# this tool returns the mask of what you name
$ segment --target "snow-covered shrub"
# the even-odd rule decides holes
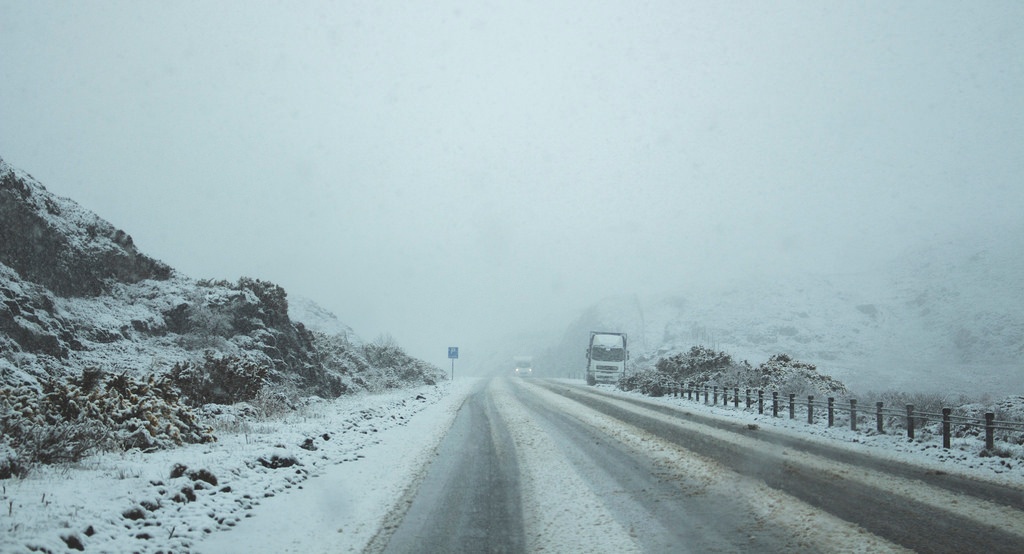
[[[295,411],[299,406],[302,400],[293,392],[290,393],[283,390],[276,390],[272,391],[264,389],[260,391],[257,395],[251,402],[252,407],[263,417],[272,417],[276,415],[287,413]]]
[[[687,352],[660,359],[655,366],[658,371],[680,382],[690,381],[699,374],[724,370],[733,365],[732,357],[727,353],[714,350],[704,346],[694,346]]]
[[[271,282],[242,276],[235,287],[238,290],[251,290],[260,301],[260,315],[265,324],[269,326],[277,326],[289,322],[288,311],[287,293],[282,287]]]
[[[370,365],[381,368],[389,367],[393,367],[399,363],[405,354],[390,335],[382,334],[375,341],[367,343],[363,345],[363,354]]]
[[[361,346],[353,345],[345,335],[329,335],[315,331],[308,331],[313,349],[316,353],[316,361],[323,369],[322,379],[331,379],[333,388],[338,395],[360,388],[355,381],[356,376],[364,374],[370,370],[370,366],[363,354]]]
[[[20,477],[26,473],[26,469],[21,462],[18,454],[6,441],[7,437],[5,432],[3,437],[0,441],[0,480],[7,479],[17,476]]]
[[[42,391],[29,387],[7,388],[0,390],[0,434],[7,443],[8,452],[4,455],[8,462],[0,462],[0,466],[7,465],[7,470],[0,468],[0,473],[8,477],[25,474],[32,463],[56,463],[77,461],[94,448],[108,446],[109,434],[101,425],[86,418],[79,418],[79,402],[69,401],[66,396],[54,390],[54,382],[44,382]]]
[[[373,342],[365,344],[361,350],[370,368],[362,378],[353,379],[353,382],[374,391],[398,388],[420,383],[431,385],[444,378],[444,372],[437,367],[410,356],[401,349],[389,335],[383,335]]]
[[[848,394],[848,390],[846,386],[832,377],[818,373],[815,365],[795,360],[785,354],[776,354],[755,368],[758,382],[756,386],[766,389],[771,389],[783,392],[796,394],[800,396],[809,394],[825,396],[844,396]]]
[[[235,333],[230,312],[222,309],[215,309],[215,307],[205,303],[195,303],[188,306],[186,316],[191,333],[185,346],[192,348],[212,347],[220,345],[223,339],[232,337]]]
[[[45,380],[37,387],[26,386],[0,389],[0,430],[8,447],[14,450],[22,467],[37,463],[75,462],[93,451],[136,448],[150,450],[190,443],[208,442],[215,440],[210,431],[199,426],[192,411],[178,403],[177,390],[167,378],[152,376],[140,380],[125,373],[105,375],[94,369],[82,373],[80,378],[67,381]]]
[[[649,396],[656,397],[664,396],[670,392],[666,376],[663,372],[648,370],[644,370],[631,373],[621,378],[618,384],[618,388],[625,391],[635,391]]]
[[[635,374],[633,379],[620,384],[620,388],[632,387],[636,390],[647,388],[656,390],[663,380],[698,386],[717,386],[729,388],[757,388],[801,395],[844,396],[849,394],[845,385],[831,377],[817,373],[815,365],[798,361],[785,354],[777,354],[755,368],[745,361],[735,362],[729,354],[701,346],[694,346],[687,352],[661,359],[656,364],[657,372],[653,375],[647,375],[643,372]]]
[[[687,352],[660,359],[656,364],[657,371],[662,377],[675,382],[700,386],[757,387],[759,382],[750,365],[746,361],[736,362],[729,354],[702,346],[694,346]]]
[[[196,406],[213,403],[220,404],[230,404],[255,399],[262,389],[269,367],[252,360],[232,355],[219,356],[209,351],[204,354],[204,361],[197,363],[188,361],[176,363],[169,373],[170,378],[180,390],[182,395],[189,404]]]
[[[1024,424],[1024,396],[1017,395],[1004,398],[995,403],[992,410],[995,414],[996,421],[1008,422],[1018,424]],[[997,430],[996,434],[998,438],[1007,442],[1018,445],[1024,445],[1024,431]]]

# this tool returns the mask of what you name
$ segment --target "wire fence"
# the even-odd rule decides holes
[[[1024,421],[999,421],[994,412],[986,412],[978,416],[953,414],[953,408],[943,407],[939,413],[917,409],[913,403],[894,408],[886,406],[882,401],[860,404],[856,398],[839,399],[832,397],[817,399],[812,394],[798,399],[796,394],[750,388],[728,387],[692,384],[666,380],[658,383],[658,395],[672,396],[711,405],[729,407],[751,411],[756,409],[758,414],[770,413],[773,418],[788,415],[788,419],[796,419],[798,414],[806,417],[806,422],[811,425],[823,423],[830,427],[837,425],[837,415],[843,415],[852,431],[867,430],[873,425],[873,431],[881,435],[896,430],[906,433],[909,440],[914,440],[919,429],[934,434],[930,425],[938,427],[944,449],[949,449],[953,436],[984,435],[985,449],[990,452],[994,451],[997,432],[1001,432],[1000,441],[1024,445]]]

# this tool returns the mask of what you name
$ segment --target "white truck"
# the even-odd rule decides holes
[[[516,376],[523,377],[527,377],[532,376],[532,358],[528,356],[516,356],[514,359],[514,372]]]
[[[587,362],[586,373],[586,381],[588,385],[594,385],[600,383],[616,383],[625,375],[625,366],[628,359],[627,337],[625,333],[591,331],[590,340],[586,353]]]

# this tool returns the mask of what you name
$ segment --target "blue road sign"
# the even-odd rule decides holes
[[[457,359],[459,356],[458,347],[449,347],[448,350],[448,358],[453,359]]]

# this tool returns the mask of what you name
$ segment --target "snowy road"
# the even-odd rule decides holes
[[[487,394],[486,387],[482,386],[474,390],[464,403],[439,449],[438,457],[429,470],[400,526],[387,543],[388,552],[523,552],[522,513],[520,506],[518,472],[514,447],[508,431],[497,412],[493,395]]]
[[[311,553],[346,552],[892,552],[1021,552],[1024,541],[1024,475],[1016,459],[978,457],[978,439],[965,438],[946,451],[927,439],[910,443],[898,436],[852,432],[670,398],[651,398],[567,380],[462,379],[440,385],[310,402],[294,412],[233,427],[223,422],[217,442],[143,454],[137,451],[97,454],[75,466],[37,466],[27,478],[5,480],[1,489],[0,552],[61,552],[74,538],[89,552]],[[173,476],[179,465],[216,475],[217,486],[205,486],[189,474]],[[268,467],[259,461],[275,457],[295,461],[293,466]],[[179,491],[195,496],[187,501],[171,498]]]
[[[390,515],[397,525],[385,526],[370,545],[368,551],[525,552],[760,552],[1017,551],[1024,542],[1024,502],[1019,491],[974,484],[970,481],[862,457],[758,429],[711,422],[679,410],[559,382],[495,379],[483,382],[469,394],[417,490]]]

